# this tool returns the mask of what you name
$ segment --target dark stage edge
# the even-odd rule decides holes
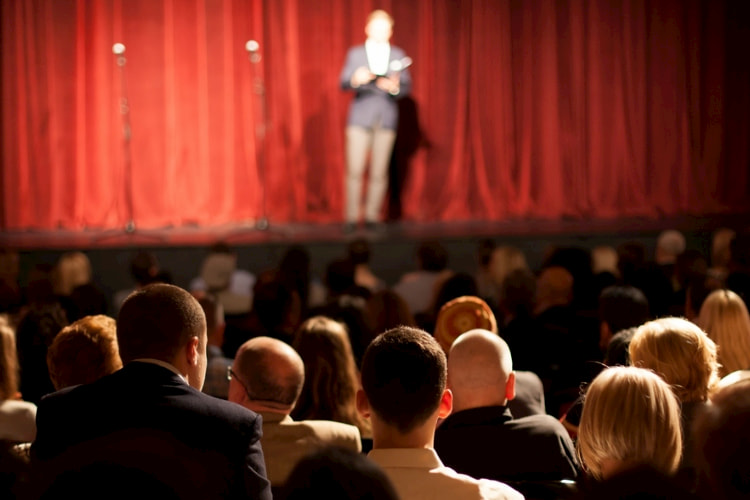
[[[128,264],[137,249],[147,249],[155,253],[163,268],[171,273],[175,284],[184,287],[198,274],[208,246],[218,241],[226,241],[237,251],[239,267],[256,273],[275,267],[286,249],[293,244],[302,244],[310,252],[312,273],[321,279],[328,263],[345,255],[346,242],[361,235],[371,242],[372,251],[371,268],[389,285],[394,285],[402,274],[416,267],[415,250],[421,240],[438,240],[449,253],[449,267],[455,271],[474,273],[477,267],[476,246],[482,239],[491,238],[499,244],[516,246],[524,252],[531,269],[538,269],[550,248],[576,246],[590,249],[599,245],[617,245],[627,242],[641,242],[652,256],[659,231],[676,228],[685,234],[689,248],[709,254],[712,231],[723,226],[738,230],[750,227],[750,214],[726,214],[714,216],[688,216],[661,218],[577,219],[549,220],[526,219],[522,220],[446,222],[408,222],[388,223],[381,232],[369,232],[362,229],[352,234],[344,234],[341,224],[276,224],[271,220],[268,230],[257,230],[253,224],[230,224],[212,227],[187,227],[138,230],[131,234],[123,230],[45,231],[16,231],[0,233],[0,245],[19,251],[21,258],[21,284],[36,264],[54,264],[64,251],[83,250],[91,260],[96,283],[109,294],[132,286]]]

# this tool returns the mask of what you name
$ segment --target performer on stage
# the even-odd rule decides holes
[[[406,66],[411,62],[403,50],[389,44],[393,26],[393,18],[384,10],[375,10],[368,17],[365,31],[367,38],[365,44],[353,47],[349,50],[340,78],[342,89],[355,91],[355,95],[350,108],[346,133],[346,198],[344,232],[351,232],[355,230],[359,219],[363,176],[366,167],[368,153],[371,153],[369,177],[364,216],[367,229],[374,229],[378,227],[382,204],[388,185],[388,167],[395,139],[398,120],[398,107],[395,99],[409,94],[412,79]]]

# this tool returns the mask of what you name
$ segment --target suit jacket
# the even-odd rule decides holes
[[[314,451],[326,446],[335,446],[345,448],[357,452],[361,452],[361,440],[359,431],[357,427],[339,422],[320,420],[307,420],[296,422],[290,417],[275,413],[264,413],[260,413],[263,418],[263,436],[262,440],[268,477],[274,487],[284,485],[289,475],[297,463],[303,458]]]
[[[505,406],[492,406],[459,411],[448,416],[437,429],[435,435],[435,448],[446,465],[464,474],[503,481],[576,479],[578,466],[574,446],[562,424],[550,415],[536,415],[515,419]]]
[[[349,109],[348,126],[359,126],[370,129],[376,125],[386,129],[396,130],[398,122],[398,106],[395,99],[408,95],[411,89],[411,78],[408,68],[400,72],[400,91],[398,95],[394,96],[380,89],[372,82],[361,86],[355,89],[351,85],[350,80],[356,69],[363,66],[368,68],[368,60],[364,44],[349,49],[344,66],[341,72],[340,79],[341,87],[346,90],[355,90],[355,96]],[[389,62],[402,59],[406,56],[405,52],[398,47],[391,45],[390,50]]]
[[[39,474],[40,489],[50,487],[45,481],[54,477],[56,481],[50,488],[57,493],[78,493],[79,484],[102,483],[106,480],[118,482],[106,486],[106,491],[128,487],[135,489],[134,483],[163,485],[175,498],[228,498],[271,499],[270,484],[267,480],[261,443],[261,417],[238,405],[211,397],[196,390],[167,368],[150,363],[130,362],[122,369],[91,384],[63,390],[45,397],[39,406],[37,416],[37,437],[31,448],[32,463]]]

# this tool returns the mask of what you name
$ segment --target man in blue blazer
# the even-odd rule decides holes
[[[96,495],[126,497],[129,493],[174,498],[227,498],[272,499],[261,447],[261,418],[255,413],[232,403],[200,393],[206,374],[206,320],[201,306],[188,292],[172,285],[155,284],[136,291],[123,303],[117,322],[117,337],[124,368],[91,384],[63,390],[45,397],[39,406],[37,416],[37,437],[31,449],[32,463],[38,476],[39,493],[51,498],[73,495],[78,498]]]
[[[395,100],[408,94],[412,85],[408,68],[410,61],[402,49],[390,45],[389,41],[392,34],[393,18],[384,10],[375,10],[368,17],[365,31],[367,38],[365,44],[350,48],[340,78],[341,88],[356,92],[350,107],[346,132],[346,173],[345,232],[351,232],[356,228],[360,214],[362,181],[367,162],[367,155],[371,152],[369,178],[364,215],[366,226],[371,229],[377,226],[388,183],[388,166],[395,139],[398,120],[398,107]]]

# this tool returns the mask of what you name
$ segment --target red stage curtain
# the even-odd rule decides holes
[[[348,46],[362,42],[366,13],[380,6],[396,18],[394,41],[414,59],[412,112],[404,119],[414,125],[400,137],[415,140],[400,187],[401,213],[406,220],[442,220],[677,215],[747,210],[750,162],[750,72],[746,54],[750,35],[742,0],[470,0],[354,1],[348,0],[2,0],[2,224],[3,229],[119,227],[129,220],[128,189],[132,185],[133,217],[141,227],[193,224],[210,225],[253,220],[262,214],[264,191],[268,217],[274,222],[329,222],[341,220],[343,196],[343,135],[349,96],[338,88],[338,75]],[[116,41],[126,44],[126,84],[132,125],[131,172],[127,173],[120,111],[121,79],[111,47]],[[263,115],[244,44],[252,37],[260,42],[262,59],[255,67],[265,85],[267,125],[264,148],[255,134]]]

